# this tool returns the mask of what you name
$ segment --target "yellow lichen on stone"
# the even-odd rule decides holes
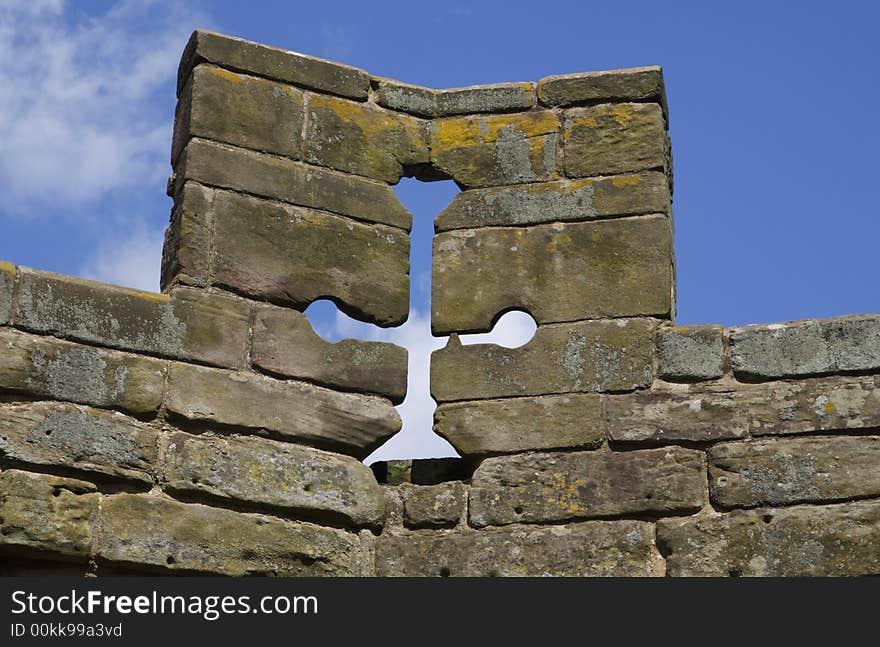
[[[610,109],[609,113],[619,125],[626,127],[632,119],[634,114],[634,109],[632,105],[623,103],[624,104],[616,104]]]
[[[514,132],[528,138],[554,133],[558,128],[558,120],[555,114],[545,111],[509,115],[466,117],[444,119],[434,122],[432,129],[432,149],[437,152],[452,150],[460,148],[495,143],[503,134]]]
[[[637,175],[627,175],[623,176],[616,176],[611,179],[613,186],[617,188],[624,188],[636,186],[641,182],[641,176]]]

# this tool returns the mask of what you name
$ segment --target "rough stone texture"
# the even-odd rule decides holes
[[[722,385],[712,391],[708,388],[686,392],[648,391],[606,397],[607,426],[610,440],[625,442],[705,442],[754,436],[778,435],[853,429],[867,429],[880,426],[880,377],[834,378],[735,386]]]
[[[361,100],[366,100],[370,85],[370,76],[363,70],[313,57],[203,30],[195,30],[183,53],[178,72],[178,94],[181,93],[193,67],[202,62],[209,62],[228,69],[241,71],[317,90]]]
[[[144,292],[80,279],[21,268],[19,295],[16,313],[16,325],[28,330],[120,349],[166,356],[237,368],[245,366],[250,313],[250,306],[243,301],[220,294],[182,288],[174,291],[172,295]]]
[[[439,406],[435,413],[434,431],[451,443],[462,456],[478,457],[517,452],[563,448],[596,449],[604,443],[605,427],[601,398],[595,395],[570,394],[566,395],[451,403]]]
[[[777,379],[782,377],[821,374],[850,371],[880,371],[880,315],[844,317],[820,320],[809,320],[779,324],[749,326],[730,329],[730,348],[732,369],[738,378],[749,380]]]
[[[189,285],[204,286],[210,283],[211,241],[213,226],[211,208],[214,196],[214,190],[192,181],[184,183],[175,199],[176,203],[171,215],[171,221],[165,232],[162,256],[160,286],[163,291],[167,291],[175,282]]]
[[[572,321],[591,318],[651,315],[669,317],[672,309],[673,265],[672,233],[669,219],[664,215],[591,222],[541,225],[523,228],[494,228],[457,230],[436,235],[433,242],[432,309],[432,329],[436,335],[454,332],[487,332],[499,314],[513,308],[521,308],[530,313],[539,324]]]
[[[777,438],[716,445],[708,453],[710,495],[714,504],[725,508],[767,505],[783,505],[805,502],[823,502],[880,496],[880,436],[842,437]]]
[[[705,495],[704,456],[700,451],[677,448],[622,452],[539,453],[486,459],[474,473],[470,493],[469,522],[476,527],[517,523],[540,523],[638,514],[664,516],[695,513],[703,506]]]
[[[592,321],[567,324],[539,326],[532,340],[522,347],[510,349],[492,344],[461,345],[456,335],[451,337],[446,347],[434,352],[431,357],[431,393],[438,402],[577,392],[625,391],[648,386],[652,379],[653,345],[652,341],[654,322],[646,319],[622,319],[609,321]]]
[[[15,278],[15,266],[10,263],[0,261],[0,325],[6,325],[10,320],[12,305],[12,297]]]
[[[302,92],[290,86],[255,77],[237,74],[211,65],[200,65],[195,68],[180,97],[176,110],[171,160],[173,164],[191,137],[202,137],[251,149],[300,159],[304,111],[304,98]]]
[[[595,521],[585,523],[542,528],[518,527],[514,529],[488,530],[477,532],[455,531],[416,532],[403,535],[384,535],[376,541],[376,574],[383,577],[396,576],[455,576],[476,577],[499,576],[615,576],[619,577],[660,576],[664,574],[664,563],[654,546],[652,525],[641,521]]]
[[[58,558],[85,561],[90,551],[93,519],[98,507],[98,496],[93,485],[83,481],[10,469],[0,473],[0,552],[7,554],[24,554],[30,557],[49,555]]]
[[[196,423],[213,423],[240,429],[263,430],[287,439],[363,458],[401,429],[401,419],[389,401],[375,396],[338,392],[300,382],[283,382],[248,373],[230,372],[175,363],[169,370],[169,388],[168,411]]]
[[[360,574],[360,546],[356,535],[307,523],[282,521],[261,515],[247,514],[193,504],[184,504],[148,495],[119,494],[103,498],[98,543],[98,556],[101,561],[117,565],[146,566],[164,570],[231,575],[328,576],[348,576]]]
[[[195,436],[183,433],[175,433],[167,439],[165,454],[165,479],[169,488],[179,493],[204,493],[230,501],[242,501],[285,509],[288,513],[316,520],[356,526],[381,527],[384,510],[383,496],[370,469],[353,458],[296,445],[258,438]]]
[[[385,326],[401,324],[406,320],[409,308],[409,236],[402,230],[381,225],[368,225],[337,216],[219,190],[214,199],[215,283],[249,295],[304,308],[317,298],[330,297],[338,299],[342,310],[352,316]]]
[[[103,411],[76,405],[53,402],[37,402],[17,405],[0,405],[0,458],[7,461],[74,469],[110,477],[131,479],[153,485],[152,471],[157,457],[157,434],[152,428],[119,413]]]
[[[451,230],[484,226],[521,226],[553,222],[586,220],[610,216],[667,213],[671,210],[668,182],[662,173],[650,172],[641,174],[578,180],[564,180],[515,186],[468,190],[457,194],[452,201],[435,219],[435,231],[439,232]]]
[[[317,164],[391,183],[397,183],[408,167],[429,162],[428,123],[413,117],[383,110],[373,106],[322,95],[310,95],[308,102],[309,113],[306,161]]]
[[[657,333],[657,343],[659,375],[664,380],[688,382],[720,378],[723,374],[723,327],[719,325],[700,325],[696,326],[679,326],[662,329]]]
[[[182,154],[175,169],[173,192],[177,196],[185,180],[193,180],[206,185],[229,189],[287,202],[295,205],[327,211],[369,222],[381,223],[407,230],[411,229],[412,217],[399,201],[390,186],[373,181],[197,138],[192,138]]]
[[[386,396],[395,404],[400,404],[406,395],[408,354],[405,348],[387,342],[370,342],[353,339],[345,339],[335,343],[327,342],[317,335],[305,315],[299,312],[282,308],[267,307],[258,311],[254,322],[252,359],[253,365],[273,374],[307,380],[326,386],[376,394]]]
[[[151,358],[93,348],[50,338],[42,338],[10,330],[0,330],[0,390],[103,407],[117,408],[137,414],[147,414],[157,410],[162,399],[165,363]]]
[[[658,104],[618,103],[569,110],[565,116],[563,141],[565,174],[570,177],[579,177],[614,174],[667,168],[667,145],[662,110]]]
[[[851,576],[880,574],[880,504],[871,502],[823,506],[800,506],[792,508],[739,511],[719,516],[702,516],[685,519],[664,519],[657,523],[657,543],[667,560],[669,576],[699,576],[703,577],[734,576],[786,577],[799,576]]]
[[[402,83],[391,79],[374,79],[377,103],[385,107],[423,117],[434,117],[481,113],[518,111],[529,109],[535,105],[535,83],[505,83],[438,90]]]
[[[538,98],[542,104],[554,107],[565,107],[585,103],[601,103],[619,101],[648,101],[661,104],[665,115],[667,111],[665,89],[662,70],[659,66],[649,66],[605,71],[551,76],[541,79],[538,84]]]
[[[458,524],[464,512],[466,495],[466,489],[460,481],[455,481],[435,485],[423,486],[406,484],[400,487],[400,493],[404,507],[404,524],[411,529],[452,527]]]
[[[451,481],[471,479],[475,466],[475,461],[459,458],[448,457],[443,458],[379,461],[372,463],[371,468],[380,484],[397,485],[404,483],[411,483],[417,485],[434,485]]]
[[[556,174],[557,137],[559,125],[557,116],[548,110],[508,115],[453,117],[431,122],[431,160],[434,166],[449,175],[462,187],[478,187],[552,180]]]

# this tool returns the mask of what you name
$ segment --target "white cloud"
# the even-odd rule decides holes
[[[80,270],[78,274],[88,279],[154,292],[159,290],[160,263],[163,238],[162,232],[152,232],[140,227],[125,236],[113,237],[99,244],[92,258]]]

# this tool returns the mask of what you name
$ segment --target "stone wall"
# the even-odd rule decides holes
[[[880,573],[880,315],[746,327],[674,326],[672,174],[666,102],[660,68],[641,68],[438,91],[374,77],[358,69],[202,31],[194,34],[181,59],[169,191],[174,201],[162,262],[162,294],[151,294],[0,264],[0,542],[4,574],[214,573],[232,575],[618,575],[859,575]],[[316,335],[302,311],[315,299],[329,298],[350,315],[386,327],[408,318],[410,216],[390,188],[403,177],[454,180],[463,190],[434,222],[432,328],[451,340],[431,358],[436,431],[455,446],[462,458],[363,464],[360,460],[401,429],[396,409],[406,391],[406,351],[391,344],[348,340],[331,345]],[[529,312],[539,325],[532,341],[517,349],[459,343],[458,334],[485,331],[512,308]]]

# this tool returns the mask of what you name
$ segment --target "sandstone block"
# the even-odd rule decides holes
[[[535,83],[506,83],[436,90],[407,84],[388,79],[375,79],[374,83],[376,90],[376,101],[382,106],[423,117],[434,117],[467,114],[520,111],[533,107],[535,103]]]
[[[197,138],[192,138],[181,155],[175,170],[173,191],[176,196],[185,181],[192,180],[210,186],[224,188],[279,200],[299,206],[327,211],[365,221],[381,223],[407,230],[411,228],[411,216],[396,197],[390,186],[369,180]]]
[[[268,432],[290,440],[363,458],[401,429],[401,419],[389,401],[375,396],[338,392],[301,382],[284,382],[249,373],[230,372],[175,363],[169,370],[169,390],[168,411],[196,423],[216,424],[234,428]]]
[[[638,514],[664,516],[694,513],[702,507],[705,497],[704,457],[701,452],[676,447],[667,449],[621,452],[538,453],[486,459],[473,475],[469,508],[470,524],[477,527],[518,523],[540,523]]]
[[[719,378],[723,375],[723,354],[722,326],[701,325],[699,326],[679,326],[658,330],[657,345],[660,377],[665,380],[689,382]]]
[[[451,337],[447,346],[434,352],[431,357],[431,389],[433,397],[439,402],[581,392],[625,391],[647,386],[651,383],[653,371],[653,321],[645,319],[622,319],[609,321],[591,321],[566,324],[539,326],[532,340],[522,347],[510,349],[492,344],[461,345],[457,337]]]
[[[478,187],[544,181],[556,177],[556,153],[559,124],[557,116],[549,110],[508,115],[456,117],[437,120],[431,123],[431,160],[434,166],[449,175],[462,187]]]
[[[74,469],[106,476],[130,479],[153,485],[152,475],[157,456],[157,434],[152,428],[119,413],[104,411],[70,404],[53,402],[36,402],[17,405],[8,404],[0,406],[0,457],[7,461]]]
[[[854,316],[820,320],[809,320],[779,324],[757,325],[730,329],[731,366],[738,378],[749,380],[778,379],[782,377],[821,374],[849,371],[880,371],[880,316]]]
[[[628,521],[597,521],[543,528],[520,527],[500,530],[418,532],[400,535],[383,535],[376,541],[376,568],[378,576],[454,576],[475,577],[498,576],[577,576],[584,577],[607,576],[627,577],[664,575],[664,564],[653,544],[653,527],[648,522]]]
[[[160,286],[164,292],[175,282],[191,285],[206,286],[210,281],[212,221],[211,207],[214,196],[214,190],[192,181],[183,183],[176,198],[176,203],[171,215],[171,221],[165,233],[162,256]]]
[[[162,399],[165,363],[156,359],[84,346],[55,339],[38,337],[10,330],[0,330],[0,390],[109,408],[117,408],[137,414],[148,414],[157,410]]]
[[[253,365],[273,374],[302,379],[327,386],[387,396],[395,405],[401,403],[406,395],[408,354],[406,349],[387,342],[368,342],[352,339],[345,339],[335,343],[325,341],[315,333],[305,315],[290,309],[268,307],[258,311],[254,322],[252,359]]]
[[[667,170],[667,147],[664,118],[660,106],[653,103],[619,103],[598,105],[593,107],[572,109],[565,114],[563,140],[565,174],[570,177],[580,177],[626,173],[655,169]]]
[[[670,213],[670,200],[668,182],[662,173],[650,172],[641,174],[577,180],[565,180],[516,186],[467,190],[457,194],[452,201],[435,219],[435,228],[437,232],[486,226],[521,226],[553,222],[578,221],[618,215],[641,215],[653,213]]]
[[[0,261],[0,325],[6,325],[10,320],[12,308],[12,297],[15,278],[15,266],[6,262]]]
[[[667,112],[665,90],[662,69],[657,66],[650,66],[604,71],[551,76],[541,79],[538,84],[538,98],[543,105],[555,107],[564,107],[587,103],[604,103],[618,101],[646,101],[661,104],[664,114]]]
[[[203,30],[195,30],[183,54],[178,71],[178,94],[181,93],[193,67],[202,62],[208,62],[226,68],[356,99],[365,100],[369,92],[370,76],[363,70],[313,57]]]
[[[436,235],[433,242],[432,327],[435,334],[488,331],[499,313],[514,308],[525,309],[540,324],[595,318],[649,315],[669,317],[672,309],[673,265],[672,233],[669,218],[661,215],[578,223],[560,223],[521,228],[496,228],[457,230]]]
[[[657,527],[657,544],[666,557],[669,576],[710,577],[727,576],[796,577],[880,575],[880,553],[876,550],[880,537],[880,504],[872,502],[822,506],[801,506],[777,509],[769,508],[734,512],[730,514],[659,520]]]
[[[368,225],[334,215],[219,190],[214,199],[215,283],[249,295],[304,308],[317,298],[333,297],[339,300],[341,308],[352,316],[385,326],[396,325],[406,320],[409,308],[409,236],[402,230],[381,225]]]
[[[195,67],[180,97],[176,110],[171,160],[173,165],[191,137],[199,137],[298,159],[301,155],[301,144],[304,114],[304,98],[302,92],[288,85],[252,76],[238,74],[222,68],[204,64]]]
[[[0,551],[7,554],[21,553],[31,557],[46,555],[66,559],[85,561],[90,553],[93,519],[97,511],[99,495],[95,491],[95,486],[84,481],[41,474],[35,474],[13,469],[0,472]]]
[[[603,444],[605,423],[600,395],[567,394],[561,395],[452,403],[440,405],[435,412],[434,430],[453,445],[461,456],[478,457],[527,451],[567,448],[595,449]]]
[[[322,95],[310,95],[308,103],[309,119],[307,145],[305,156],[306,161],[393,184],[398,182],[409,167],[429,162],[428,135],[428,123],[416,118],[387,111],[368,105]]]
[[[783,505],[805,502],[841,501],[846,499],[874,497],[880,495],[880,436],[834,437],[779,438],[720,444],[711,448],[708,453],[710,494],[714,503],[725,508],[767,505]]]
[[[165,455],[165,479],[169,488],[175,492],[192,494],[205,493],[222,499],[271,506],[305,518],[359,526],[381,527],[384,511],[383,495],[370,469],[353,458],[296,445],[259,438],[195,436],[183,433],[174,433],[167,441]]]
[[[232,367],[244,367],[247,348],[250,307],[241,300],[193,289],[177,289],[171,295],[150,293],[22,268],[16,320],[20,327],[33,331],[110,347]]]
[[[451,481],[471,479],[475,465],[473,460],[450,457],[445,458],[415,459],[380,461],[374,462],[370,466],[379,482],[383,484],[394,485],[405,483],[411,483],[417,485],[435,485]]]
[[[402,498],[404,507],[404,524],[410,529],[452,527],[458,524],[464,511],[466,494],[466,489],[460,481],[455,481],[426,486],[406,484],[400,487],[400,494]]]
[[[103,562],[121,566],[143,566],[186,573],[211,573],[236,576],[251,575],[305,576],[350,576],[360,574],[360,546],[356,535],[307,523],[282,521],[261,515],[247,514],[195,504],[185,504],[149,495],[118,494],[103,497],[99,530],[98,557]]]

